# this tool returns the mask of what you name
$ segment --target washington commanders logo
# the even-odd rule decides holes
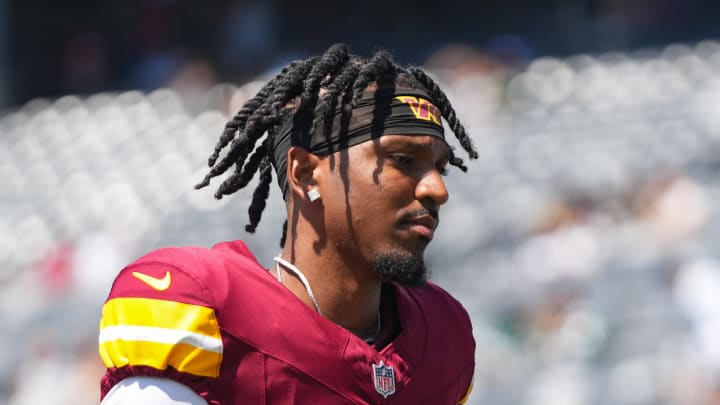
[[[431,121],[440,126],[442,125],[440,121],[441,115],[438,108],[428,101],[422,98],[413,96],[396,96],[395,98],[401,102],[407,104],[417,119],[428,121]]]
[[[379,364],[372,364],[373,370],[374,385],[377,392],[385,398],[394,393],[395,391],[395,378],[393,366],[386,366],[382,360]]]

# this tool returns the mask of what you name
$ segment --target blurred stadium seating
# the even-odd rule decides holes
[[[481,152],[467,174],[453,173],[447,178],[452,198],[441,214],[442,224],[428,254],[434,279],[454,293],[472,314],[478,348],[473,404],[582,405],[718,404],[720,396],[720,216],[713,202],[720,192],[720,42],[705,41],[690,45],[672,45],[661,50],[537,59],[521,72],[461,73],[450,68],[433,71],[446,88]],[[245,238],[262,263],[268,264],[277,251],[284,211],[276,188],[271,191],[270,206],[255,236],[243,233],[249,197],[246,192],[218,201],[212,198],[213,189],[193,190],[193,184],[203,177],[206,160],[229,114],[257,90],[259,81],[236,87],[225,83],[193,94],[169,89],[34,100],[0,118],[0,211],[0,318],[3,322],[0,355],[0,404],[96,404],[101,367],[94,351],[99,310],[114,274],[126,263],[151,248],[178,244],[211,245],[220,240]],[[45,403],[38,391],[49,393]]]

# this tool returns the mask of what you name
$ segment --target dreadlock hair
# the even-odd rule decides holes
[[[424,90],[431,97],[431,101],[439,110],[460,143],[471,159],[477,158],[478,154],[447,97],[437,84],[419,67],[401,67],[394,62],[390,53],[382,50],[377,52],[368,60],[351,53],[350,47],[345,44],[334,44],[322,55],[292,62],[253,96],[226,125],[208,161],[209,171],[202,181],[195,185],[196,189],[207,187],[211,179],[224,173],[234,165],[234,172],[220,184],[214,196],[219,199],[247,186],[255,174],[259,172],[259,183],[253,194],[249,210],[250,223],[245,227],[247,232],[254,233],[265,207],[272,178],[272,168],[271,159],[273,152],[269,146],[280,127],[295,114],[312,114],[312,122],[309,129],[311,134],[318,125],[332,122],[332,116],[340,98],[340,106],[347,113],[351,113],[364,91],[369,87],[394,86],[398,88]],[[463,160],[455,156],[451,149],[449,163],[466,172]],[[284,245],[287,228],[287,219],[284,224],[280,246]],[[225,147],[229,147],[226,155],[220,160],[220,153]],[[256,144],[264,134],[268,135],[256,148]]]

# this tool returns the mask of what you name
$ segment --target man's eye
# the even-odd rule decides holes
[[[407,165],[411,164],[413,160],[413,156],[409,155],[401,154],[392,154],[394,155],[390,155],[390,160],[391,159],[396,162],[403,165]]]

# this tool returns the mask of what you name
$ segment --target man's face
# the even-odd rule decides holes
[[[432,136],[385,135],[375,140],[365,142],[323,158],[321,165],[325,175],[322,187],[325,224],[329,244],[333,245],[346,257],[372,264],[384,280],[418,285],[427,278],[423,258],[424,250],[432,238],[439,219],[438,208],[448,200],[448,193],[441,176],[448,162],[448,147],[444,142]]]

